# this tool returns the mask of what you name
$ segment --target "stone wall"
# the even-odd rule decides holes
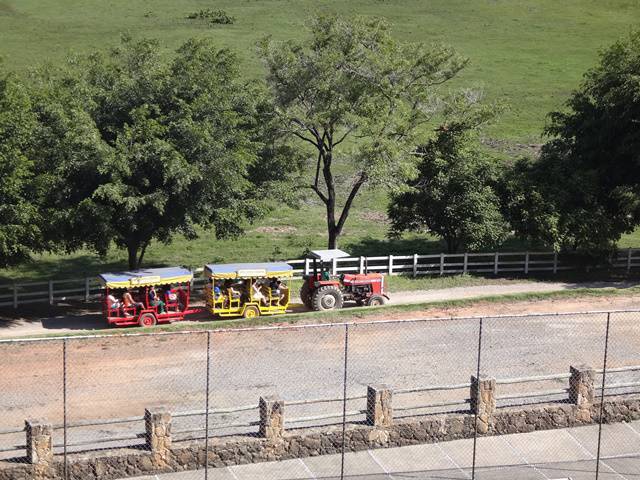
[[[185,444],[170,441],[171,414],[158,408],[147,413],[147,431],[154,433],[147,439],[147,450],[125,449],[68,455],[69,478],[73,480],[112,479],[156,473],[201,469],[205,462],[204,442]],[[264,419],[277,427],[270,438],[246,437],[210,438],[208,464],[213,467],[218,467],[338,453],[342,450],[342,426],[317,429],[281,430],[281,418],[274,418],[285,408],[272,399],[265,399]],[[355,451],[376,448],[386,448],[445,441],[473,437],[476,413],[445,414],[401,419],[390,423],[387,416],[391,414],[390,393],[384,388],[378,388],[370,394],[384,403],[379,425],[348,424],[346,431],[346,451]],[[482,418],[478,420],[487,427],[485,435],[521,433],[583,425],[599,422],[600,404],[548,404],[540,406],[497,409],[491,411],[492,399],[482,391],[491,391],[493,384],[482,378],[476,384],[481,390],[477,398],[489,403],[489,409],[481,407]],[[53,479],[62,478],[63,465],[60,456],[49,457],[45,452],[35,452],[45,457],[47,463],[31,464],[13,464],[0,462],[0,480]],[[604,405],[604,423],[625,422],[640,419],[640,398],[608,399]],[[39,446],[46,444],[46,427],[34,430]]]

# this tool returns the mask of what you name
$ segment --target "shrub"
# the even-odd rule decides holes
[[[235,21],[235,17],[230,16],[223,10],[218,10],[204,9],[197,12],[193,12],[187,15],[187,19],[196,20],[202,20],[207,21],[210,25],[217,24],[233,24]]]

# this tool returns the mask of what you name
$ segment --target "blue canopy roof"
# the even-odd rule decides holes
[[[279,263],[248,263],[226,264],[208,264],[205,266],[206,274],[211,277],[224,278],[261,277],[267,277],[290,276],[294,269],[286,263],[281,262]]]
[[[133,271],[100,274],[98,278],[104,285],[113,288],[125,288],[139,286],[148,286],[161,284],[180,283],[184,283],[188,282],[194,277],[190,270],[180,267],[167,267],[165,268],[144,269]]]

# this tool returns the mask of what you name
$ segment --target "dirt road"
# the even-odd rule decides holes
[[[488,296],[533,292],[548,292],[586,288],[616,288],[623,289],[639,285],[639,282],[601,282],[579,283],[553,282],[510,282],[503,284],[451,288],[420,291],[393,292],[390,304],[411,304],[463,299],[480,298]],[[94,311],[81,308],[70,313],[64,310],[52,314],[33,312],[22,317],[14,315],[10,317],[0,315],[0,338],[12,338],[50,333],[59,333],[63,335],[81,330],[97,330],[105,328],[104,319]],[[631,296],[626,298],[606,297],[584,301],[567,300],[515,303],[504,306],[482,306],[465,309],[446,310],[447,315],[453,311],[468,315],[498,313],[508,311],[522,313],[547,311],[584,311],[589,309],[629,308],[640,307],[640,296],[636,297]],[[439,309],[425,308],[424,312],[414,312],[411,316],[420,315],[441,316]],[[209,320],[207,314],[195,321]],[[389,317],[389,313],[383,313],[384,318]],[[608,306],[614,304],[618,307]]]

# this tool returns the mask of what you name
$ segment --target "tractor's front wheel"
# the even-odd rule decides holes
[[[333,310],[342,308],[343,304],[343,298],[342,293],[336,286],[324,286],[319,288],[314,292],[312,300],[312,308],[317,311]]]
[[[379,306],[384,305],[386,302],[386,298],[380,295],[373,295],[368,299],[367,304],[369,306]]]
[[[302,286],[300,292],[300,296],[301,300],[305,306],[309,309],[313,309],[312,302],[312,294],[308,281],[305,280],[305,281]]]

